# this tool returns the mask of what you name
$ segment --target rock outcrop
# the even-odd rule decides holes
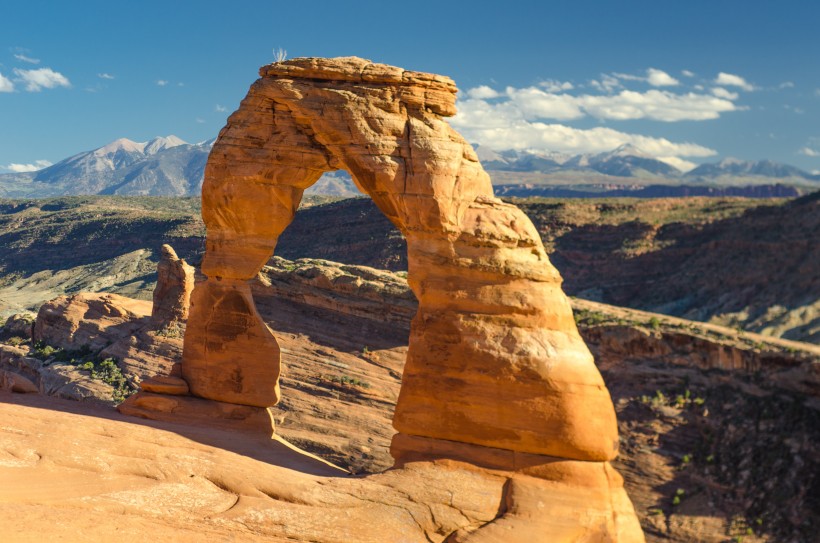
[[[186,263],[184,259],[180,259],[170,245],[164,244],[161,249],[161,257],[157,269],[157,283],[153,295],[153,303],[151,317],[153,325],[157,328],[164,329],[183,323],[187,320],[190,303],[190,296],[194,286],[194,268]]]
[[[129,298],[115,294],[103,293],[80,293],[69,296],[61,296],[42,305],[33,328],[33,339],[57,348],[61,348],[69,351],[83,349],[98,352],[118,340],[131,337],[139,330],[145,327],[152,308],[151,302]]]
[[[490,526],[454,536],[459,542],[531,541],[536,532],[539,541],[643,541],[643,536],[619,476],[607,463],[617,455],[618,435],[612,400],[577,329],[557,271],[550,263],[536,229],[520,209],[494,198],[491,183],[470,145],[444,121],[455,113],[456,86],[449,78],[404,70],[352,57],[336,59],[300,59],[268,65],[218,137],[207,164],[203,189],[203,216],[208,232],[202,270],[208,278],[193,291],[181,371],[191,390],[190,407],[202,399],[265,410],[279,401],[280,348],[256,310],[249,284],[272,255],[278,238],[292,220],[304,191],[326,171],[345,169],[408,240],[409,285],[420,303],[411,327],[408,355],[394,418],[397,433],[391,451],[399,468],[412,461],[459,460],[512,477],[505,515]],[[173,407],[158,400],[142,407],[160,413],[179,410],[180,396],[173,396]],[[126,411],[150,397],[144,392],[125,404]]]

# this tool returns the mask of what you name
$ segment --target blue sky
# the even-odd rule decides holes
[[[354,55],[407,68],[450,75],[460,87],[460,115],[451,122],[471,140],[496,149],[513,148],[571,153],[603,151],[628,142],[682,167],[729,156],[745,159],[773,159],[813,171],[820,168],[820,3],[809,1],[762,2],[725,0],[691,1],[441,2],[245,2],[241,1],[29,2],[2,2],[0,10],[0,172],[47,164],[125,136],[137,142],[172,133],[192,143],[214,137],[256,78],[258,67],[273,61],[273,49],[285,48],[289,57]]]

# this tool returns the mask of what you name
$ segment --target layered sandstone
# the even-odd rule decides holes
[[[203,216],[208,233],[202,270],[209,278],[193,290],[181,373],[195,397],[262,410],[279,402],[280,351],[276,339],[257,313],[249,282],[272,256],[278,237],[295,216],[303,191],[325,172],[344,168],[406,237],[408,248],[408,281],[420,305],[411,326],[408,354],[394,419],[397,434],[391,451],[399,467],[409,462],[447,458],[542,481],[522,483],[522,491],[510,491],[504,522],[453,539],[457,541],[523,541],[538,531],[542,541],[642,541],[642,534],[620,480],[607,463],[617,454],[618,434],[611,398],[577,329],[557,271],[551,265],[535,227],[519,209],[494,198],[491,183],[471,147],[444,119],[454,114],[456,87],[447,77],[408,71],[352,57],[335,59],[299,59],[267,66],[220,134],[208,161],[203,188]],[[544,513],[549,520],[542,523],[533,519]]]
[[[151,314],[152,306],[151,302],[133,299],[111,293],[81,293],[68,296],[61,296],[42,305],[38,313],[33,329],[33,339],[57,348],[68,350],[87,349],[96,352],[110,345],[111,342],[131,337],[147,325],[147,317]]]
[[[152,321],[157,328],[168,328],[185,322],[187,318],[190,304],[190,298],[194,285],[194,268],[186,263],[185,259],[180,259],[170,245],[164,244],[161,248],[161,256],[157,268],[157,283],[153,294]]]

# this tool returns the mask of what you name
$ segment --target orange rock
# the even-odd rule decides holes
[[[166,244],[161,247],[161,258],[157,268],[158,277],[156,286],[153,294],[152,322],[156,328],[166,328],[176,323],[182,323],[187,319],[190,302],[190,296],[194,286],[194,268],[178,257],[170,245]]]
[[[248,282],[228,279],[218,280],[210,279],[196,286],[192,297],[191,310],[184,340],[182,376],[187,382],[193,395],[223,402],[262,407],[272,406],[279,402],[280,395],[279,380],[280,349],[273,335],[256,311]]]
[[[38,313],[33,330],[33,339],[50,345],[68,350],[76,350],[84,347],[96,352],[108,346],[111,342],[130,337],[147,324],[147,318],[151,312],[151,302],[136,300],[115,294],[105,293],[80,293],[69,296],[61,296],[42,305]]]
[[[444,120],[455,113],[455,85],[447,77],[418,73],[350,57],[335,59],[297,59],[266,66],[217,139],[206,165],[202,206],[208,236],[202,270],[210,279],[195,288],[184,346],[182,374],[196,397],[260,407],[273,406],[279,399],[280,352],[276,342],[256,312],[248,283],[271,257],[279,236],[292,220],[304,191],[325,172],[345,168],[362,191],[369,195],[408,240],[409,285],[420,303],[411,328],[408,356],[393,424],[402,436],[426,438],[428,458],[448,458],[453,444],[585,462],[602,471],[617,453],[618,439],[614,409],[608,392],[577,329],[557,271],[550,263],[536,229],[521,210],[494,197],[491,183],[470,145]],[[609,527],[593,529],[575,505],[555,505],[552,510],[561,517],[548,541],[562,541],[609,536],[614,542],[643,540],[624,492],[606,484],[596,491]],[[569,475],[556,499],[580,505],[584,494]],[[510,509],[511,527],[532,521],[531,505]],[[402,449],[413,439],[394,439],[393,454],[398,461],[413,451]],[[473,541],[508,540],[501,533]],[[472,460],[480,465],[484,456],[477,454]],[[527,496],[518,502],[534,504]]]

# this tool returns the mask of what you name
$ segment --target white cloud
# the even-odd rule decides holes
[[[634,145],[649,155],[668,159],[682,156],[699,157],[715,156],[716,151],[693,143],[675,143],[666,139],[622,132],[606,127],[599,127],[588,129],[580,129],[559,124],[549,124],[518,119],[510,122],[504,119],[499,119],[494,126],[473,126],[460,113],[450,121],[469,140],[496,150],[516,149],[526,150],[554,151],[572,154],[606,152],[628,143]]]
[[[508,104],[521,112],[526,119],[543,118],[565,120],[581,118],[585,115],[579,106],[578,99],[574,96],[566,94],[553,94],[534,87],[519,89],[508,87],[505,92],[510,101],[500,105],[502,108]]]
[[[683,172],[687,172],[695,168],[697,165],[696,163],[682,159],[678,157],[670,156],[660,156],[655,158],[672,166]]]
[[[485,85],[481,85],[481,86],[470,89],[467,91],[467,95],[471,98],[480,99],[492,99],[501,96],[501,94],[490,87]]]
[[[217,104],[216,103],[215,110],[217,112],[227,112],[227,108],[224,106]]]
[[[517,88],[509,87],[504,92],[505,100],[490,102],[484,99],[472,98],[459,102],[460,115],[479,120],[497,118],[533,120],[543,119],[572,120],[590,116],[600,119],[619,120],[652,119],[667,122],[716,119],[721,113],[742,109],[732,101],[738,96],[728,92],[718,95],[692,93],[678,94],[663,90],[651,89],[645,92],[623,90],[617,94],[584,95],[559,94],[551,93],[536,87]],[[469,90],[467,96],[475,96]]]
[[[756,87],[746,81],[743,77],[736,75],[723,72],[720,72],[714,81],[714,83],[720,86],[733,86],[738,87],[745,91],[753,91]]]
[[[809,147],[803,147],[797,152],[800,154],[811,157],[820,157],[820,151],[813,149]]]
[[[601,80],[591,80],[589,85],[599,90],[605,92],[611,92],[614,90],[623,86],[615,75],[601,74]],[[637,77],[635,76],[627,76],[624,74],[616,74],[617,76],[621,76],[626,79]]]
[[[647,71],[646,81],[651,85],[656,87],[667,86],[674,86],[679,85],[679,81],[665,72],[659,69],[649,68]]]
[[[793,82],[789,81],[782,82],[779,86],[780,89],[793,88],[795,87],[795,84]]]
[[[40,59],[36,59],[31,57],[29,57],[21,53],[22,54],[14,54],[14,57],[18,60],[22,61],[23,62],[34,64],[38,64],[40,63]]]
[[[549,92],[555,93],[556,92],[572,90],[574,89],[574,85],[569,82],[563,82],[555,80],[546,80],[539,83],[538,85],[542,88]]]
[[[30,172],[37,171],[52,165],[52,163],[46,160],[38,160],[31,164],[22,164],[12,163],[6,166],[6,169],[19,173],[26,172]]]
[[[116,78],[112,75],[107,73],[99,73],[98,76],[99,78],[107,80],[112,80]]]
[[[692,71],[686,70],[682,70],[681,73],[683,76],[688,77],[694,77],[695,75]]]
[[[15,68],[14,71],[19,81],[25,84],[26,90],[30,92],[38,92],[44,88],[71,87],[70,81],[64,75],[49,68],[44,68],[29,70],[23,70]]]
[[[179,87],[183,87],[184,85],[184,83],[182,82],[180,82],[176,85]]]
[[[624,90],[617,95],[601,96],[586,95],[577,97],[580,106],[590,115],[600,119],[624,120],[649,119],[670,122],[689,120],[705,120],[719,118],[721,113],[739,109],[732,101],[714,96],[694,93],[680,94],[652,89],[644,93],[634,91]]]
[[[156,83],[159,86],[164,86],[168,85],[168,81],[166,80],[157,80]]]
[[[14,86],[13,82],[5,77],[0,72],[0,92],[14,92]]]
[[[200,124],[204,124],[206,121],[204,119],[197,117],[195,120],[196,122]]]
[[[737,99],[739,95],[721,87],[716,87],[712,89],[712,94],[720,98],[723,98],[727,100],[732,100],[732,101]]]
[[[613,73],[611,76],[620,80],[631,81],[639,81],[644,82],[656,87],[669,86],[676,86],[680,84],[679,81],[667,73],[661,70],[653,68],[648,68],[646,71],[646,76],[642,76],[622,73]]]

